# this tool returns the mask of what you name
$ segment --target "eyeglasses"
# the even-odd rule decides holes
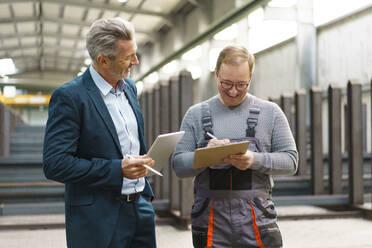
[[[236,90],[241,91],[245,90],[248,87],[249,83],[243,82],[233,83],[226,80],[223,80],[218,76],[219,81],[223,89],[227,90],[231,90],[235,85]]]

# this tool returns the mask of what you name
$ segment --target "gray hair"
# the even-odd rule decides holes
[[[117,40],[134,40],[134,29],[133,25],[129,22],[117,17],[118,18],[113,18],[101,19],[94,22],[91,26],[86,38],[86,46],[89,54],[94,63],[98,62],[97,61],[97,57],[100,55],[106,56],[110,59],[115,59],[116,52],[117,48]]]

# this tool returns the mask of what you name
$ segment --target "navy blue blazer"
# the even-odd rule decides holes
[[[87,68],[84,74],[63,85],[53,92],[49,105],[49,114],[46,129],[43,154],[43,169],[46,177],[65,184],[65,208],[67,245],[71,248],[92,247],[102,248],[107,246],[113,234],[117,219],[120,202],[113,198],[121,193],[122,181],[121,161],[123,158],[119,141],[114,124],[98,88],[95,84]],[[144,123],[137,97],[137,92],[134,82],[127,77],[124,92],[135,114],[137,120],[140,145],[140,154],[145,154],[146,150],[144,138]],[[143,194],[153,197],[153,192],[147,179]]]

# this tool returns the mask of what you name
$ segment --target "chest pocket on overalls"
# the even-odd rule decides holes
[[[248,190],[252,189],[252,170],[248,169],[243,171],[236,168],[230,165],[226,169],[226,165],[221,169],[212,168],[208,168],[209,178],[209,188],[212,190]],[[249,116],[247,122],[246,137],[238,139],[231,139],[230,142],[233,143],[235,142],[250,141],[251,143],[248,149],[255,152],[261,152],[259,148],[260,147],[259,142],[255,137],[257,123],[260,110],[254,106],[249,109]],[[209,107],[207,103],[202,103],[202,121],[203,129],[205,133],[204,138],[204,142],[198,147],[205,147],[210,139],[210,138],[206,133],[208,132],[213,134],[213,127],[212,118],[210,114]]]

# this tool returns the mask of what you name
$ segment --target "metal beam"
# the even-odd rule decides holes
[[[56,51],[68,50],[72,52],[72,53],[76,53],[81,52],[82,56],[83,54],[85,49],[78,48],[72,47],[63,46],[53,45],[44,45],[44,48],[48,49],[52,49]],[[85,60],[88,57],[84,56],[83,56]],[[70,58],[75,59],[72,55]],[[51,53],[47,53],[45,54],[49,54]],[[60,57],[59,55],[58,57]]]
[[[0,35],[0,39],[20,38],[35,37],[51,37],[59,39],[79,40],[85,40],[86,38],[85,36],[77,35],[72,35],[60,33],[44,32],[42,34],[32,32],[34,33],[20,33],[14,34]],[[148,37],[145,37],[151,41],[154,41],[154,36],[147,33],[145,35]]]
[[[363,141],[362,110],[362,97],[361,84],[357,81],[352,80],[348,82],[347,87],[347,107],[348,129],[349,136],[348,139],[349,147],[348,151],[349,157],[349,203],[352,205],[363,205],[364,201],[363,167],[363,146],[362,139]]]
[[[85,37],[83,36],[76,35],[72,35],[57,33],[48,32],[38,33],[33,32],[31,33],[20,33],[14,34],[0,35],[0,38],[3,39],[17,38],[38,37],[42,36],[45,37],[53,37],[61,39],[65,39],[78,40],[85,39]]]
[[[53,3],[57,3],[67,5],[84,7],[93,8],[104,10],[109,10],[114,11],[123,12],[131,14],[140,14],[154,16],[165,18],[165,19],[170,18],[170,16],[166,14],[159,12],[145,10],[141,9],[133,8],[117,5],[104,4],[100,3],[90,2],[85,2],[70,0],[41,0],[41,2]]]
[[[84,49],[72,47],[52,45],[44,45],[43,48],[52,49],[56,50],[57,51],[65,50],[69,50],[72,52],[83,52],[84,50]],[[31,49],[35,48],[36,49],[40,49],[40,48],[39,44],[32,44],[34,45],[20,46],[4,47],[0,47],[0,51],[4,51],[7,52],[15,50],[24,49]]]
[[[288,94],[282,94],[280,98],[280,105],[288,121],[290,128],[293,134],[294,131],[292,118],[293,118],[292,108],[293,100],[292,94],[286,93]]]
[[[68,81],[69,80],[58,80],[52,81],[54,80],[38,79],[29,79],[10,78],[6,81],[0,78],[0,84],[7,85],[13,85],[19,88],[33,90],[53,90],[58,87],[64,83]],[[70,74],[74,77],[76,75],[77,71],[55,70],[43,70],[43,72],[63,73],[66,74],[66,73]],[[34,70],[29,70],[21,71],[18,73],[12,75],[16,75],[28,72],[35,72],[39,71],[36,66]]]
[[[31,2],[39,2],[39,0],[0,0],[0,3],[6,4],[19,3],[28,2],[26,3]]]
[[[26,60],[33,60],[46,59],[46,58],[50,60],[59,60],[57,61],[64,60],[69,60],[72,58],[68,56],[58,56],[57,58],[55,57],[49,57],[46,55],[40,57],[38,56],[26,56],[20,55],[18,56],[13,56],[12,59],[15,60],[19,59]],[[81,57],[79,58],[73,58],[74,61],[79,62],[84,62],[84,60],[88,57]]]
[[[5,85],[35,85],[50,84],[51,82],[51,80],[50,79],[30,78],[9,78],[5,80],[1,78],[0,79],[0,84]],[[75,75],[76,71],[54,70],[51,70],[54,72],[60,72],[64,73],[68,72]],[[19,72],[16,74],[12,74],[15,75],[27,72],[38,71],[36,70],[27,70]]]
[[[38,61],[40,60],[40,57],[38,56],[27,56],[20,55],[16,56],[12,56],[11,58],[14,60],[23,60],[21,61],[16,61],[14,62],[19,63],[22,62],[20,63],[27,61],[27,60]]]
[[[173,76],[169,81],[168,93],[170,106],[169,107],[170,131],[173,132],[179,130],[181,120],[180,111],[180,103],[179,98],[180,100],[179,92],[180,94],[179,85],[179,77]],[[180,192],[179,193],[180,187],[180,183],[179,183],[181,179],[176,176],[174,170],[171,170],[170,181],[170,210],[180,210],[179,202]]]
[[[179,92],[180,116],[184,116],[187,111],[193,104],[194,95],[193,86],[193,80],[191,76],[191,73],[186,71],[181,71],[179,77]],[[180,208],[180,213],[181,217],[187,218],[191,214],[191,210],[193,201],[193,178],[188,178],[186,179],[182,179],[179,186],[180,192],[180,204],[179,202]]]
[[[319,195],[324,193],[324,182],[323,178],[324,174],[323,147],[322,136],[322,88],[314,86],[310,88],[310,106],[311,126],[310,124],[311,132],[311,181],[312,195]]]
[[[307,156],[308,158],[307,151],[307,135],[306,128],[307,130],[306,122],[306,118],[307,114],[306,111],[307,107],[306,96],[306,90],[302,89],[303,90],[297,90],[295,94],[295,135],[298,152],[300,158],[298,162],[298,170],[297,175],[302,176],[307,174],[308,169]]]
[[[199,4],[197,0],[185,0],[185,1],[190,3],[196,6],[199,6]]]
[[[328,163],[329,177],[329,193],[334,194],[342,194],[342,154],[341,139],[342,135],[341,126],[342,121],[341,114],[341,107],[342,93],[341,88],[335,85],[329,85],[328,90],[328,138],[329,142],[328,149],[329,159]]]
[[[36,37],[40,36],[40,33],[31,32],[29,33],[24,33],[8,34],[4,35],[0,34],[0,39],[4,39],[17,38],[23,38],[32,37]]]
[[[200,5],[197,1],[198,0],[180,0],[174,8],[172,12],[172,13],[176,13],[180,11],[186,4],[191,4],[197,7],[201,6]]]
[[[65,70],[59,69],[52,69],[48,68],[43,70],[41,70],[37,67],[34,67],[34,68],[22,70],[18,70],[16,73],[10,74],[9,74],[11,77],[7,79],[19,79],[14,77],[17,75],[19,75],[29,73],[36,73],[34,72],[43,73],[59,73],[64,75],[65,77],[67,73],[68,74],[72,74],[70,75],[74,76],[70,78],[72,79],[79,71],[80,70],[73,70],[69,69]],[[51,80],[53,79],[48,79],[49,82],[52,82],[53,80],[64,81],[64,82],[69,80],[68,79],[60,78],[58,76],[58,78]],[[2,83],[7,84],[6,81],[2,81]],[[34,81],[35,85],[37,82]],[[27,81],[26,83],[23,84],[27,84]],[[42,74],[41,77],[43,77]],[[24,77],[21,78],[24,79]],[[43,83],[42,80],[41,83]]]
[[[246,16],[250,12],[256,8],[266,4],[271,0],[256,0],[245,4],[240,7],[229,12],[223,17],[210,25],[208,29],[184,45],[184,46],[177,50],[147,71],[138,78],[136,78],[136,81],[141,81],[146,77],[153,72],[159,70],[163,66],[167,64],[173,60],[179,57],[186,52],[201,43],[205,41],[211,37],[215,34]]]
[[[39,21],[39,18],[34,16],[32,17],[25,17],[9,18],[0,18],[0,24],[11,24],[19,22],[34,22]]]
[[[42,16],[41,21],[46,22],[44,21],[51,22],[62,24],[66,24],[77,25],[81,26],[90,27],[92,23],[90,22],[74,20],[68,20],[64,18],[55,18],[47,17],[43,17]],[[150,36],[151,34],[151,33],[145,30],[137,29],[135,29],[135,32],[145,34]]]
[[[302,0],[297,2],[297,34],[295,38],[296,42],[296,78],[295,89],[306,89],[317,84],[316,79],[316,56],[317,58],[316,49],[316,29],[313,23],[313,0]]]
[[[82,26],[88,27],[92,24],[90,22],[75,20],[68,19],[55,17],[43,17],[42,16],[41,21],[48,22],[52,22],[60,24],[66,24]]]
[[[61,24],[66,24],[77,25],[85,27],[90,27],[92,23],[88,22],[80,21],[76,20],[72,20],[63,18],[43,17],[22,17],[18,18],[0,18],[0,24],[9,24],[21,22],[51,22]],[[145,34],[151,37],[152,33],[145,30],[137,29],[135,29],[135,32]]]
[[[19,46],[12,46],[4,47],[0,47],[0,51],[4,51],[6,52],[22,49],[30,49],[34,48],[38,49],[40,48],[39,44],[31,44],[33,45]]]
[[[60,39],[64,39],[79,40],[85,39],[85,36],[75,35],[71,35],[58,33],[44,32],[43,31],[42,36],[47,37],[52,37]]]
[[[166,19],[170,18],[170,16],[166,14],[159,12],[145,10],[141,9],[125,7],[126,6],[114,5],[91,2],[86,1],[86,2],[70,0],[2,0],[0,3],[6,3],[10,4],[28,2],[26,3],[32,2],[53,3],[73,6],[77,6],[90,8],[94,8],[104,10],[108,10],[120,12],[123,12],[131,14],[140,14],[161,17]]]

